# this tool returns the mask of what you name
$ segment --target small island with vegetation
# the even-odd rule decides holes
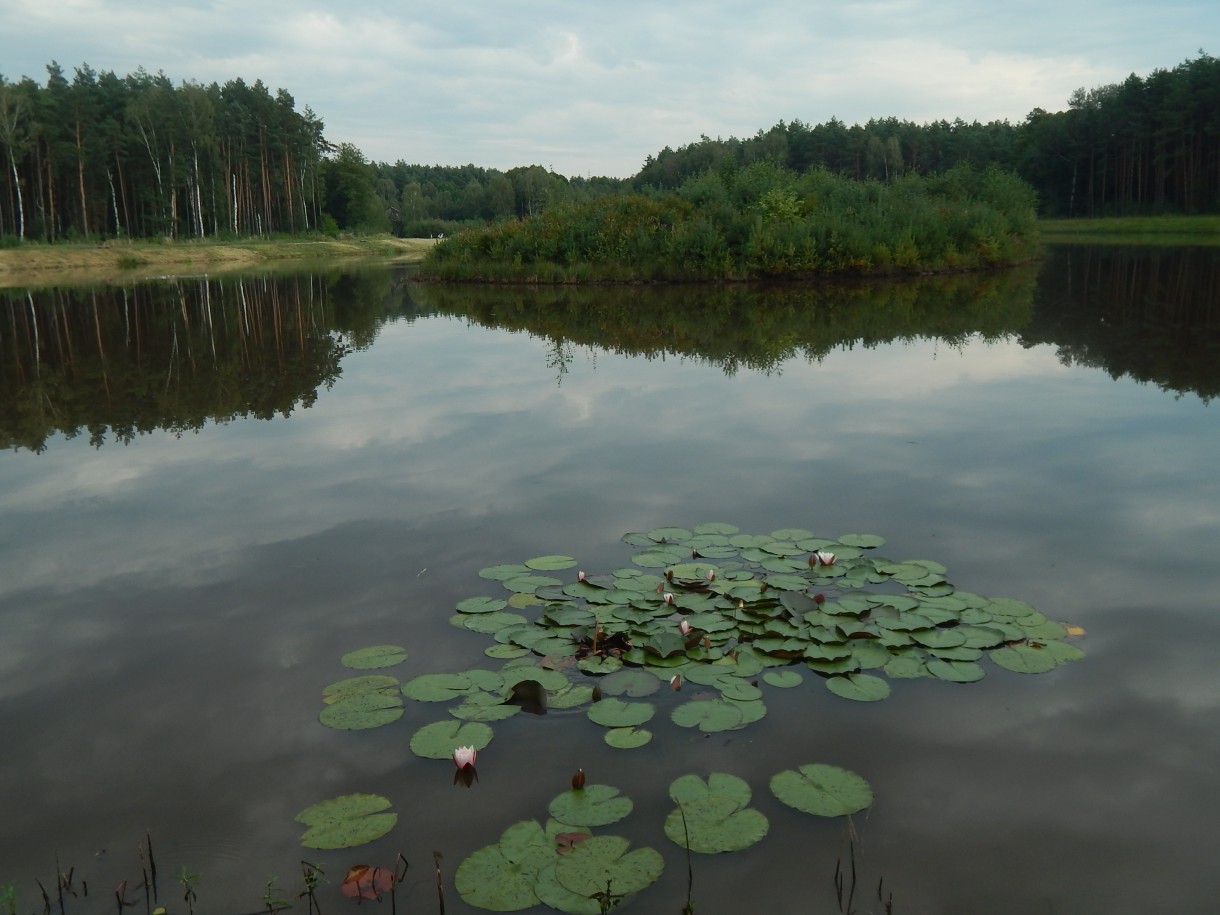
[[[533,218],[465,230],[431,249],[420,272],[424,279],[491,282],[627,282],[809,279],[820,276],[950,272],[1007,265],[1030,259],[1037,250],[1036,194],[1020,177],[996,168],[976,169],[963,165],[936,176],[907,175],[889,182],[857,181],[819,169],[801,175],[762,161],[741,169],[731,166],[692,177],[673,193],[615,195],[550,209]]]

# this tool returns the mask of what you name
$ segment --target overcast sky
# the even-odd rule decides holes
[[[81,63],[124,76],[142,66],[178,82],[222,83],[237,77],[290,91],[300,110],[309,105],[324,121],[328,141],[354,143],[370,160],[499,168],[539,164],[565,175],[632,176],[650,154],[708,137],[749,136],[782,120],[818,124],[835,116],[849,124],[890,116],[922,123],[943,119],[1022,121],[1032,109],[1063,110],[1073,90],[1106,85],[1193,59],[1220,30],[1218,0],[996,0],[883,0],[879,2],[659,0],[585,2],[550,0],[398,0],[0,0],[0,74],[12,82],[26,75],[45,84],[47,63],[55,59],[70,78]]]

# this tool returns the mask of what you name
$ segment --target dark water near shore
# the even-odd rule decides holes
[[[1220,490],[1215,467],[1220,448],[1220,267],[1215,250],[1055,247],[1037,270],[851,287],[550,290],[419,288],[401,270],[164,283],[120,289],[0,293],[0,665],[0,886],[15,884],[18,913],[41,911],[59,861],[90,894],[67,902],[67,912],[114,911],[113,886],[141,878],[137,843],[152,832],[164,905],[185,912],[172,878],[183,865],[200,875],[196,912],[256,912],[269,876],[295,897],[302,857],[322,865],[335,885],[349,864],[409,859],[407,911],[436,911],[432,851],[442,851],[448,880],[462,859],[519,820],[541,818],[577,766],[635,800],[635,813],[611,830],[665,855],[666,875],[632,903],[632,912],[680,911],[686,894],[685,856],[662,833],[669,782],[683,773],[731,772],[747,780],[772,832],[750,851],[693,860],[697,912],[831,912],[846,823],[809,817],[779,805],[766,788],[772,773],[808,762],[834,763],[865,775],[877,798],[856,817],[860,910],[880,911],[878,879],[900,913],[1210,912],[1220,887],[1213,862],[1220,797],[1213,784],[1220,751]],[[489,591],[480,567],[567,552],[592,572],[628,564],[624,532],[723,520],[755,534],[799,526],[823,535],[878,533],[887,557],[937,560],[960,589],[1020,599],[1085,629],[1085,659],[1033,677],[994,668],[977,684],[900,680],[882,703],[849,703],[814,683],[766,693],[768,717],[743,730],[704,737],[669,724],[665,696],[648,747],[613,751],[581,711],[497,723],[473,790],[454,789],[451,764],[413,757],[410,735],[444,710],[409,702],[403,720],[369,732],[332,731],[317,722],[322,687],[351,674],[337,660],[345,651],[388,641],[411,653],[394,676],[498,664],[481,653],[491,639],[449,625],[456,602]],[[400,823],[373,845],[339,853],[301,850],[296,812],[326,798],[358,790],[389,796]],[[471,911],[448,886],[446,912]],[[346,904],[329,885],[326,910]]]

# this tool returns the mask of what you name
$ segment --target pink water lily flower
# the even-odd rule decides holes
[[[664,603],[669,604],[673,604],[674,600],[674,595],[669,592],[665,592],[663,596]]]
[[[834,553],[827,551],[817,551],[814,555],[821,566],[829,566],[834,564],[836,560],[836,557]]]
[[[472,746],[466,746],[464,747],[457,747],[453,752],[453,760],[456,766],[460,769],[469,767],[473,768],[477,757],[477,750]]]
[[[681,620],[679,625],[680,631],[684,636],[690,633],[692,628],[686,619]]]

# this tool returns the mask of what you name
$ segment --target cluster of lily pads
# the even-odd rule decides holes
[[[665,865],[661,854],[649,846],[631,850],[629,840],[615,835],[595,835],[592,830],[618,822],[632,812],[633,802],[610,785],[582,785],[555,797],[549,804],[546,824],[533,820],[519,822],[506,829],[498,842],[475,851],[458,866],[454,884],[466,903],[493,911],[515,911],[541,904],[574,915],[593,915],[624,906],[634,895],[660,878]],[[676,806],[664,820],[665,834],[675,843],[694,852],[713,854],[745,849],[759,842],[769,831],[768,817],[750,805],[751,789],[743,779],[727,773],[712,773],[705,779],[693,774],[683,775],[670,784],[669,794]],[[806,812],[828,816],[848,815],[870,805],[873,793],[866,781],[853,772],[828,765],[812,764],[777,774],[771,781],[771,792],[784,804]]]
[[[875,553],[885,540],[872,534],[844,534],[830,540],[798,528],[749,535],[728,524],[712,523],[689,528],[665,527],[622,537],[634,549],[630,565],[605,574],[587,574],[571,556],[549,555],[483,568],[478,575],[503,589],[458,601],[451,624],[492,638],[483,654],[501,666],[417,675],[404,682],[383,671],[408,657],[398,645],[376,645],[343,655],[342,664],[361,673],[325,687],[320,722],[344,730],[386,725],[405,715],[405,700],[451,704],[446,718],[418,727],[409,744],[414,755],[430,759],[452,759],[458,747],[472,755],[492,742],[494,723],[528,710],[584,708],[612,747],[633,748],[649,742],[657,705],[645,699],[667,685],[682,693],[670,703],[670,721],[708,733],[741,728],[765,716],[764,688],[793,688],[812,677],[840,698],[873,702],[889,695],[890,681],[923,677],[966,684],[986,676],[985,662],[1019,673],[1041,673],[1084,655],[1069,639],[1073,632],[1022,601],[956,590],[941,563],[920,559],[892,561]],[[609,836],[574,838],[576,831],[617,821],[632,807],[615,789],[595,785],[573,789],[552,801],[547,825],[532,821],[509,827],[498,843],[475,852],[457,871],[458,889],[469,903],[487,908],[545,903],[566,912],[597,912],[611,900],[628,897],[660,876],[661,857],[651,849],[628,850],[626,840]],[[691,851],[716,852],[748,847],[768,832],[766,817],[749,806],[750,787],[732,775],[714,774],[706,780],[690,774],[674,781],[670,795],[679,805],[665,820],[665,834]],[[308,827],[302,843],[315,848],[349,847],[381,836],[395,825],[388,800],[374,795],[348,795],[310,808],[297,817]],[[796,808],[827,815],[850,813],[871,803],[871,791],[859,776],[829,766],[811,765],[772,778],[774,796]]]

